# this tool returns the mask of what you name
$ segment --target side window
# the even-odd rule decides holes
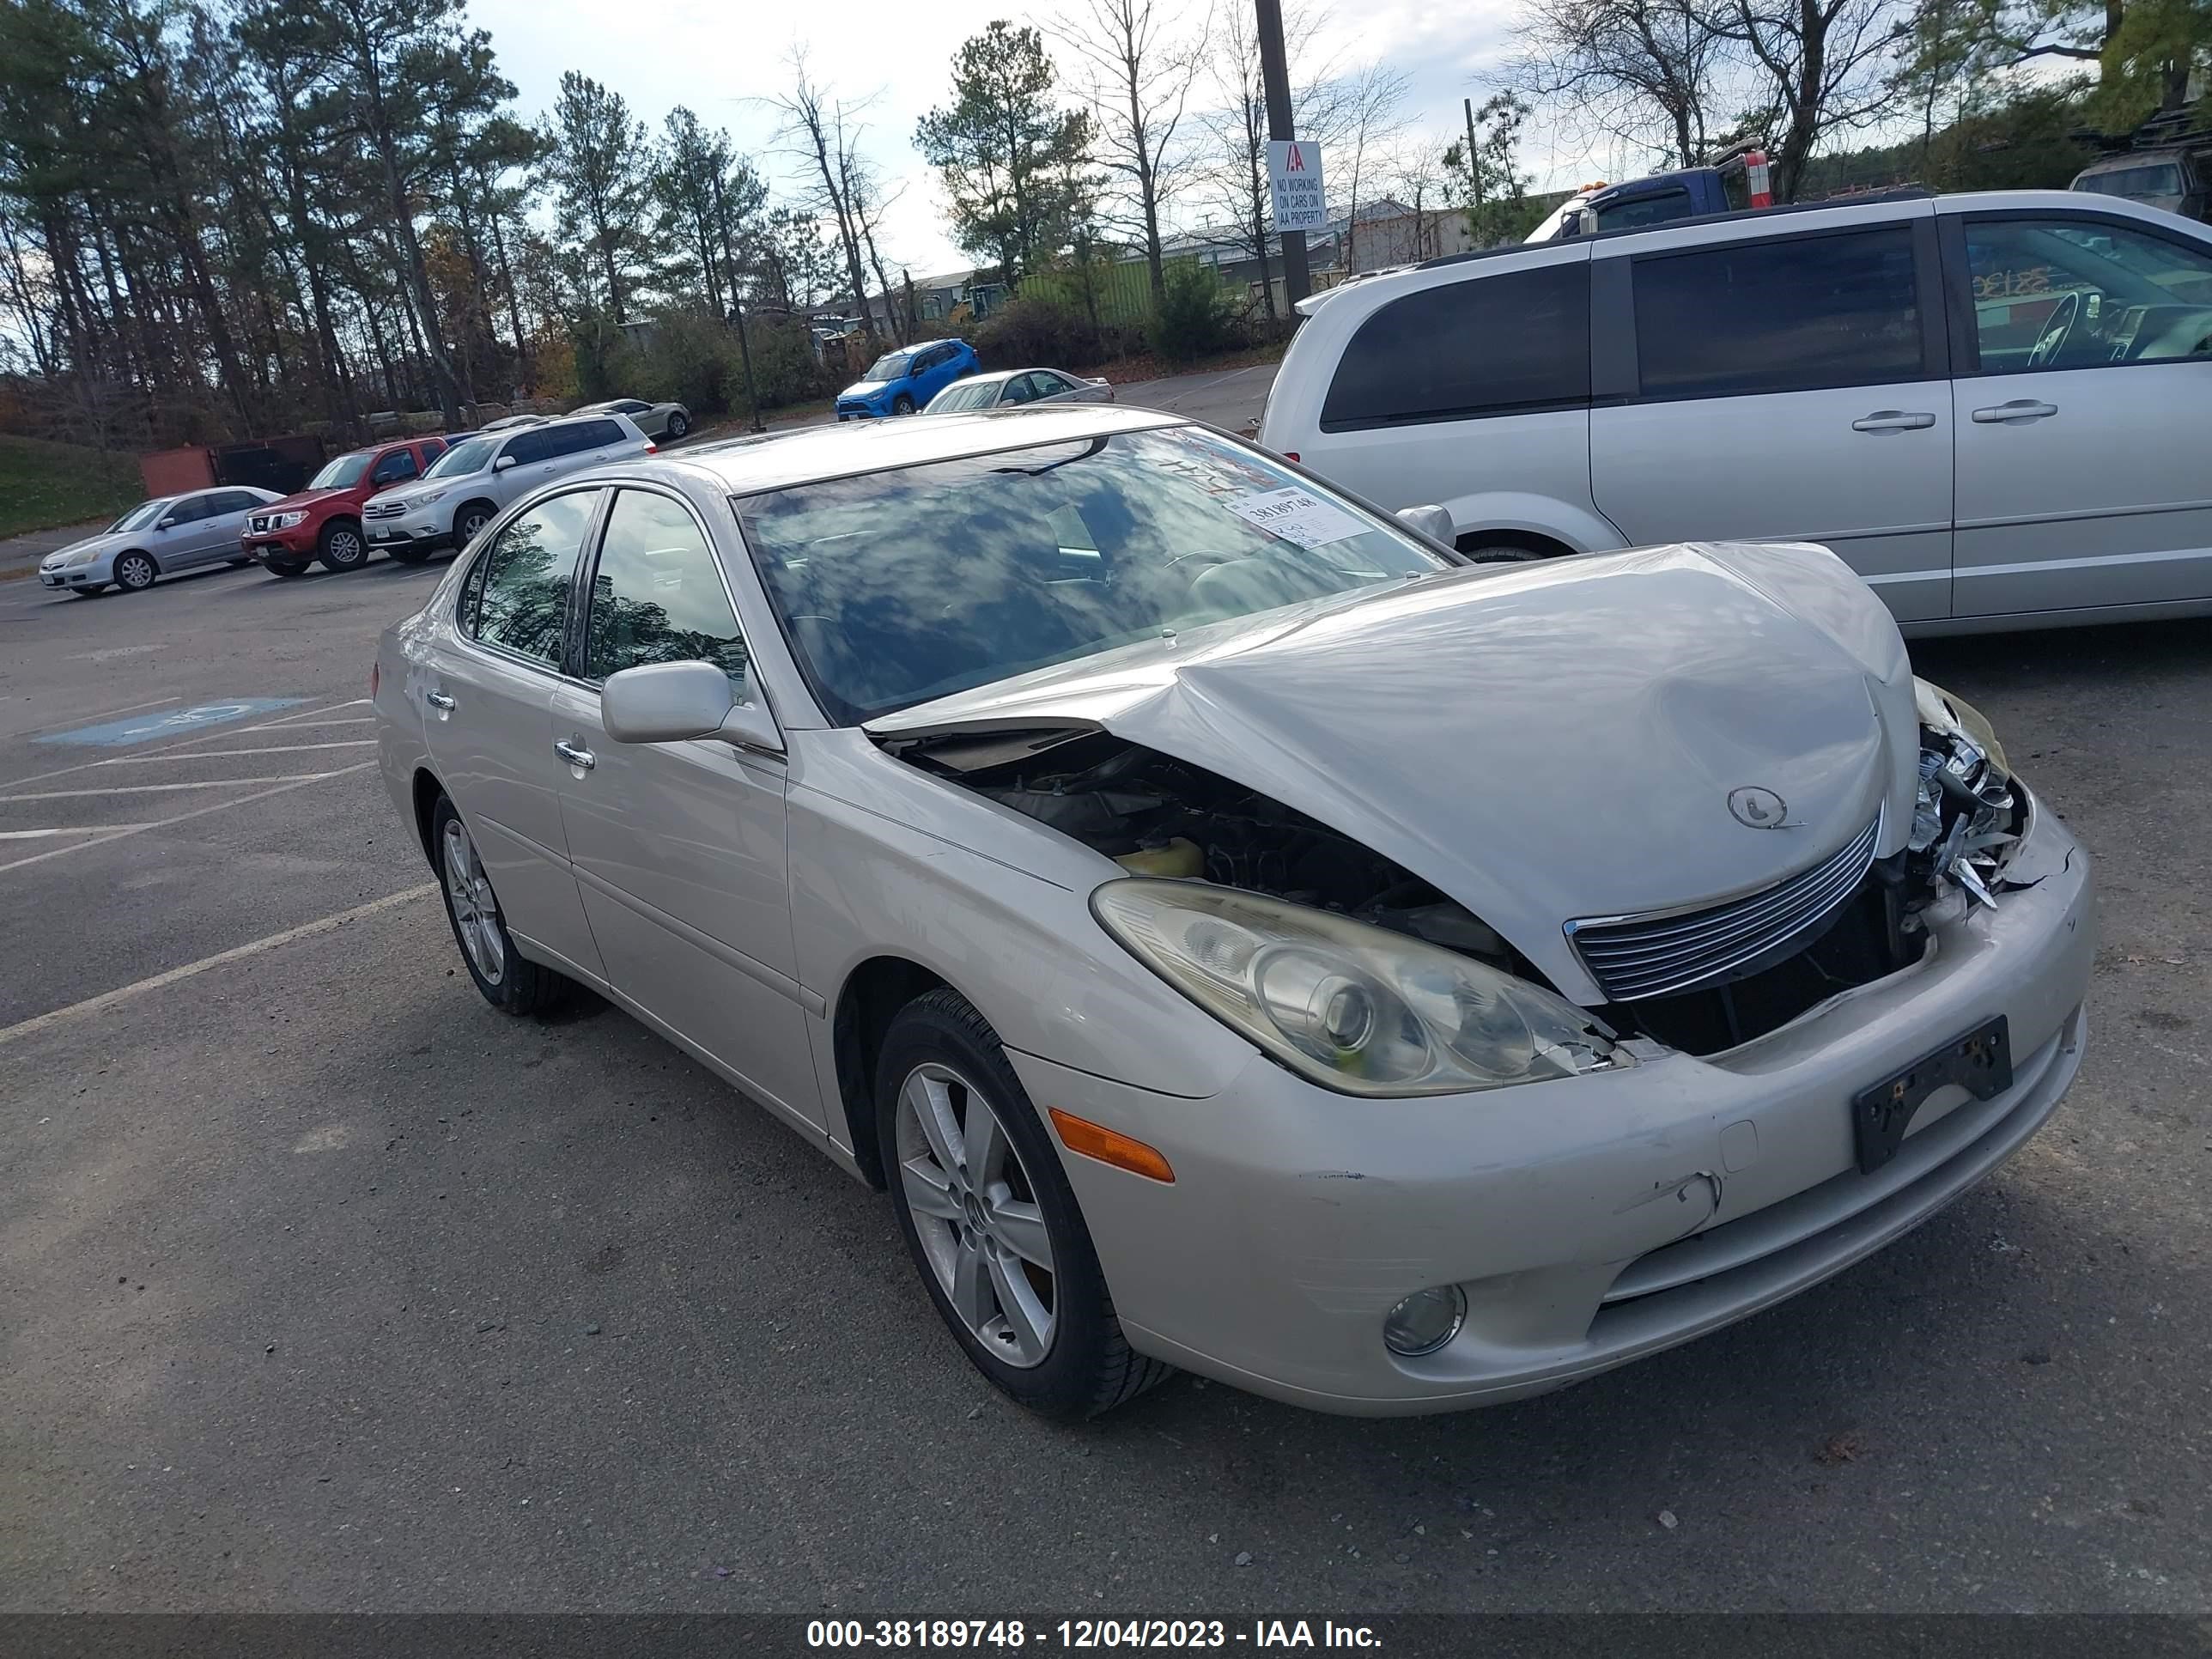
[[[374,485],[394,483],[416,477],[418,472],[416,459],[411,450],[398,450],[387,454],[375,465],[369,481]]]
[[[433,437],[424,441],[421,450],[426,461],[435,460],[449,447],[443,438]]]
[[[1036,394],[1034,386],[1034,377],[1027,373],[1012,377],[1006,384],[1000,400],[1002,404],[1011,405],[1028,403],[1033,400]]]
[[[586,441],[582,447],[586,448],[599,448],[625,442],[626,435],[620,423],[611,420],[600,420],[590,423],[586,429]]]
[[[260,504],[258,497],[246,490],[231,490],[220,493],[214,500],[212,514],[218,516],[248,511],[252,507]]]
[[[740,690],[745,685],[748,655],[716,562],[694,518],[679,502],[655,493],[629,489],[617,494],[597,563],[586,632],[586,678],[599,682],[624,669],[655,664],[704,660],[720,666]]]
[[[553,428],[532,428],[508,440],[502,453],[504,456],[514,459],[520,465],[550,459],[555,453],[550,442]]]
[[[1595,229],[1607,231],[1654,224],[1690,216],[1694,210],[1687,190],[1674,190],[1597,210]]]
[[[2072,217],[1967,222],[1963,236],[1972,278],[1980,368],[1986,374],[2212,356],[2212,253],[2112,222]]]
[[[472,633],[483,642],[501,647],[554,668],[560,664],[567,608],[579,554],[602,491],[581,490],[554,497],[508,524],[484,554],[481,594],[474,608]]]
[[[1391,301],[1362,323],[1346,346],[1323,404],[1320,423],[1326,431],[1503,414],[1587,403],[1590,392],[1589,268],[1583,260],[1465,278]]]
[[[1645,397],[1723,396],[1919,380],[1924,373],[1911,229],[1899,226],[1771,242],[1730,244],[1634,260],[1632,278],[1641,391]]]
[[[179,526],[198,522],[210,516],[211,496],[204,494],[182,497],[170,507],[164,517],[172,523]]]

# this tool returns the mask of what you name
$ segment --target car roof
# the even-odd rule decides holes
[[[700,445],[660,459],[654,466],[704,477],[728,494],[746,495],[793,485],[985,453],[1189,422],[1173,414],[1124,405],[1055,404],[1015,410],[955,413],[920,420],[837,423],[761,436],[739,437]]]

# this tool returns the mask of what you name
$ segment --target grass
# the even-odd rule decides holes
[[[136,459],[48,441],[0,435],[0,538],[90,521],[112,520],[146,496]]]

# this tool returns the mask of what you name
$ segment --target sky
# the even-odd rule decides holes
[[[533,121],[551,106],[562,71],[577,68],[621,94],[656,133],[667,110],[685,104],[711,128],[723,125],[772,182],[797,176],[793,163],[775,155],[777,117],[764,101],[788,85],[790,51],[803,46],[816,80],[850,102],[868,101],[862,145],[892,189],[904,186],[878,237],[886,268],[921,276],[970,264],[951,240],[939,183],[910,143],[917,118],[949,98],[950,59],[964,34],[979,32],[995,15],[1045,27],[1074,13],[1081,0],[1045,0],[1004,9],[934,9],[903,0],[850,0],[822,9],[732,7],[710,0],[471,0],[473,21],[489,31],[501,67],[519,88],[520,110]],[[1332,0],[1312,48],[1316,58],[1347,70],[1377,58],[1408,78],[1408,131],[1448,139],[1462,127],[1462,98],[1488,96],[1509,47],[1513,0],[1465,0],[1443,6],[1416,0]],[[1562,187],[1589,176],[1594,161],[1538,120],[1524,139],[1523,165],[1541,188]],[[1614,156],[1613,176],[1644,172],[1648,165]],[[1340,200],[1347,178],[1332,168],[1327,173],[1332,200]],[[1064,48],[1054,55],[1065,79],[1075,64]],[[1182,215],[1196,222],[1194,202]]]

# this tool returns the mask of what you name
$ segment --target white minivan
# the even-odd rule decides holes
[[[2212,429],[2212,232],[2168,213],[2070,191],[2013,191],[1931,198],[1921,192],[1717,216],[1447,258],[1353,288],[1316,309],[1295,338],[1272,391],[1259,434],[1262,444],[1386,507],[1442,505],[1462,551],[1514,560],[1693,539],[1802,539],[1826,544],[1876,589],[1909,635],[2134,619],[2212,611],[2212,490],[2204,483],[2203,434]]]
[[[404,562],[419,562],[441,546],[460,550],[504,507],[545,483],[589,466],[653,453],[657,448],[627,415],[600,411],[499,433],[486,432],[459,439],[431,465],[421,478],[371,497],[362,511],[368,543]]]

